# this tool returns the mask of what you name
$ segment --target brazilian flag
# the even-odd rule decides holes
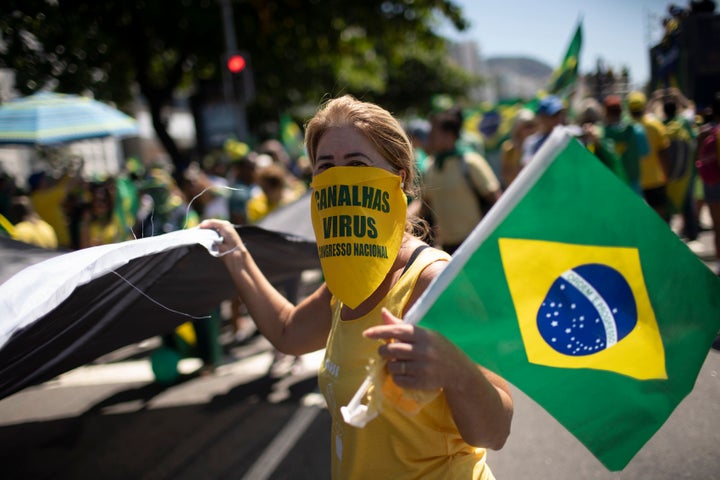
[[[304,136],[300,127],[292,118],[289,114],[284,113],[279,116],[280,132],[280,140],[283,145],[290,156],[295,159],[304,154]]]
[[[405,320],[441,332],[480,364],[501,375],[543,407],[589,449],[610,470],[622,470],[690,392],[720,326],[720,280],[686,246],[654,211],[577,141],[557,128],[534,158],[453,257],[450,263],[408,313]]]
[[[566,53],[560,66],[554,70],[549,85],[547,89],[548,93],[563,96],[567,95],[571,87],[576,83],[578,76],[579,59],[582,46],[583,35],[582,28],[582,20],[577,25],[576,30],[568,47]]]

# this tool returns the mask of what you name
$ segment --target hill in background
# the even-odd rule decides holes
[[[518,97],[532,98],[538,90],[545,88],[552,74],[553,68],[542,62],[532,58],[519,56],[517,57],[504,56],[500,57],[489,57],[484,61],[487,73],[498,99]]]
[[[486,60],[487,67],[492,71],[502,71],[513,72],[516,74],[547,81],[552,73],[553,69],[543,62],[527,57],[504,57],[491,57]]]

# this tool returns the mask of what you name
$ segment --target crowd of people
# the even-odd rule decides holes
[[[700,232],[699,209],[707,204],[714,226],[720,222],[716,187],[702,180],[695,167],[700,144],[717,122],[717,104],[701,112],[676,88],[653,91],[649,98],[637,90],[623,97],[612,94],[599,101],[589,97],[570,106],[561,98],[551,95],[541,99],[535,108],[517,108],[509,122],[502,119],[496,110],[486,112],[473,135],[468,135],[460,107],[432,114],[428,119],[408,121],[403,127],[414,148],[416,167],[424,185],[413,208],[433,226],[434,243],[452,253],[533,156],[555,127],[564,126],[669,223],[673,215],[683,216],[683,236],[694,241]],[[44,248],[75,249],[155,235],[194,225],[204,218],[221,218],[237,224],[254,224],[274,209],[299,197],[310,184],[306,159],[291,158],[279,140],[267,140],[254,150],[231,148],[207,156],[204,161],[191,165],[178,182],[164,166],[146,165],[136,159],[129,159],[120,175],[101,179],[85,179],[82,174],[82,161],[67,161],[64,171],[54,174],[44,171],[34,172],[20,189],[16,180],[0,172],[0,233]]]
[[[534,109],[524,107],[516,109],[504,134],[500,136],[496,110],[487,112],[492,121],[481,122],[477,133],[464,130],[462,110],[458,109],[435,113],[426,124],[424,133],[417,131],[417,121],[411,133],[423,179],[423,190],[410,209],[432,224],[434,243],[452,253],[533,156],[555,128],[563,128],[580,141],[623,182],[640,196],[669,224],[676,217],[682,220],[680,234],[689,241],[696,240],[702,229],[712,229],[714,234],[715,256],[720,259],[720,215],[718,211],[718,192],[720,180],[713,180],[696,167],[704,143],[718,135],[717,127],[720,108],[720,93],[712,105],[700,111],[676,88],[654,90],[649,96],[637,90],[623,95],[611,94],[600,100],[589,97],[569,105],[566,100],[554,95],[542,97]],[[701,208],[708,208],[711,225],[703,225],[700,221]]]
[[[34,245],[67,251],[161,234],[195,225],[204,218],[232,219],[237,224],[256,223],[273,210],[298,198],[307,187],[307,182],[294,173],[289,157],[277,155],[279,142],[273,140],[261,143],[255,151],[248,151],[242,156],[234,155],[230,150],[214,152],[201,161],[190,165],[178,181],[167,164],[148,165],[134,158],[128,158],[120,174],[89,178],[83,174],[83,159],[68,157],[59,169],[33,172],[23,183],[0,170],[0,214],[4,218],[2,234]]]

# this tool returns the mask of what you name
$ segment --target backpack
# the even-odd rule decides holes
[[[704,183],[710,185],[720,184],[720,160],[718,157],[718,137],[720,134],[720,125],[715,125],[701,141],[698,150],[697,160],[695,164],[699,175]]]

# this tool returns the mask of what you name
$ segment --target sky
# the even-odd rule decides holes
[[[581,73],[594,71],[598,58],[603,59],[604,64],[617,72],[626,65],[630,70],[631,83],[642,86],[650,78],[649,47],[660,40],[663,32],[661,22],[671,3],[686,7],[690,1],[645,0],[455,0],[471,24],[469,29],[459,34],[454,28],[443,29],[443,35],[457,41],[474,41],[478,43],[483,58],[498,56],[527,56],[545,62],[553,69],[560,64],[577,25],[582,19],[583,31],[583,44],[580,57],[579,68]]]

